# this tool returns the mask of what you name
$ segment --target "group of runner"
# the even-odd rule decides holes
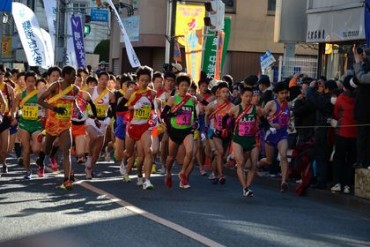
[[[58,171],[57,150],[61,151],[64,179],[61,187],[69,190],[73,188],[74,176],[71,159],[71,149],[78,163],[85,165],[86,179],[93,179],[96,166],[104,146],[108,145],[106,139],[110,139],[114,150],[114,159],[125,182],[129,182],[134,165],[137,169],[137,184],[145,190],[154,189],[150,179],[157,161],[160,165],[159,172],[164,175],[165,186],[170,189],[173,185],[172,169],[175,162],[180,165],[179,180],[179,187],[185,189],[191,188],[189,180],[196,163],[201,175],[207,175],[205,168],[208,162],[213,170],[209,177],[213,183],[226,184],[223,168],[227,157],[235,160],[238,178],[242,187],[244,196],[249,197],[254,196],[251,187],[257,167],[272,163],[275,148],[279,150],[282,176],[281,192],[287,191],[287,132],[290,111],[287,103],[288,85],[284,83],[277,83],[273,89],[277,98],[261,105],[260,92],[245,82],[234,92],[231,84],[221,80],[210,87],[210,80],[203,78],[198,83],[193,82],[191,76],[185,73],[155,72],[148,66],[140,66],[134,75],[124,74],[116,78],[105,71],[93,76],[88,70],[66,66],[62,69],[52,66],[42,78],[34,72],[23,72],[13,71],[13,76],[0,67],[0,162],[2,162],[2,173],[7,173],[6,155],[14,149],[19,156],[21,151],[22,162],[26,170],[24,178],[31,179],[33,175],[30,160],[31,152],[37,157],[37,177],[45,177],[45,164],[50,160],[52,171]],[[259,161],[262,132],[266,139],[266,158]],[[12,145],[11,139],[20,140],[20,144]],[[238,100],[232,100],[231,92]]]

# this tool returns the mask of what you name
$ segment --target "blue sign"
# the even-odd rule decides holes
[[[73,16],[71,17],[72,29],[72,35],[75,51],[77,63],[79,68],[81,67],[85,67],[86,65],[86,61],[84,44],[83,35],[82,24],[81,17],[79,16]]]
[[[12,0],[1,0],[0,3],[0,11],[6,12],[10,12],[11,14],[12,10]]]
[[[91,8],[90,17],[91,15],[91,21],[104,22],[108,22],[109,20],[109,14],[108,10],[100,8]]]
[[[367,47],[370,47],[370,0],[366,0],[365,3],[365,8],[364,6],[365,14],[365,34]]]

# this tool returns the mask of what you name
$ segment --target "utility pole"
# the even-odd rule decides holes
[[[166,38],[165,55],[165,63],[170,63],[172,59],[174,50],[173,46],[174,42],[173,38],[175,34],[176,11],[177,5],[177,0],[168,0],[167,3],[167,19],[166,34],[167,40]]]
[[[4,63],[2,61],[2,49],[3,51],[2,47],[3,43],[2,45],[3,31],[3,27],[4,25],[3,20],[4,12],[2,11],[0,11],[0,63]]]

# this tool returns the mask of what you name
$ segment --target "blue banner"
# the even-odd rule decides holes
[[[91,19],[91,21],[104,22],[108,22],[109,20],[109,13],[107,9],[97,8],[92,8],[90,13]]]
[[[365,15],[364,19],[365,21],[365,34],[367,47],[370,48],[370,0],[366,0],[364,9]]]
[[[1,0],[0,3],[0,11],[6,12],[10,12],[11,14],[12,10],[12,0]]]
[[[84,45],[83,36],[83,31],[81,17],[79,16],[72,16],[71,18],[72,34],[75,51],[76,58],[78,66],[79,67],[86,67],[86,62]]]

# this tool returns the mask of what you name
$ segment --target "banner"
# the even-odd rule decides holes
[[[12,56],[12,36],[3,36],[2,39],[2,56],[3,58],[7,58]]]
[[[75,68],[78,68],[78,65],[75,51],[74,44],[72,36],[72,25],[71,21],[67,21],[67,33],[66,50],[64,59],[64,63]],[[67,20],[70,20],[72,16],[72,13],[67,13]]]
[[[45,46],[40,27],[36,17],[33,11],[25,5],[17,2],[13,2],[12,9],[12,13],[14,21],[16,25],[23,48],[27,58],[27,61],[30,66],[39,66],[47,68],[53,65],[46,62]]]
[[[214,77],[216,68],[216,64],[217,58],[216,60],[217,45],[219,41],[217,36],[215,36],[215,32],[211,31],[208,29],[206,36],[203,61],[202,66],[202,71],[204,71],[207,75],[207,77],[212,78]],[[224,64],[227,52],[231,31],[231,18],[225,18],[224,21],[224,37],[222,53],[221,67],[219,68],[220,74],[222,73],[222,69]]]
[[[51,39],[53,50],[55,50],[56,29],[57,9],[57,4],[56,0],[44,0],[43,2],[48,25],[49,33],[51,37]],[[52,62],[54,63],[54,59]]]
[[[264,70],[270,66],[275,62],[276,62],[275,58],[274,57],[270,51],[268,50],[261,56],[260,57],[261,71],[263,72]]]
[[[187,73],[190,74],[195,82],[198,83],[198,82],[200,78],[201,67],[202,57],[203,38],[202,31],[200,30],[191,30],[185,33],[185,49],[186,63]]]
[[[180,46],[177,40],[177,39],[178,38],[174,39],[174,49],[173,60],[178,63],[181,63],[182,62],[182,58],[181,53]]]
[[[74,14],[71,18],[72,35],[74,46],[74,50],[78,67],[78,68],[82,67],[86,67],[86,63],[85,50],[84,45],[82,24],[81,17],[79,16],[74,16]]]
[[[8,12],[11,13],[12,11],[12,0],[1,0],[0,3],[0,11],[4,12]]]
[[[131,42],[139,41],[140,22],[140,16],[129,16],[131,17],[127,17],[122,20],[125,28],[126,28],[127,33]],[[123,38],[121,36],[120,42],[124,42]]]
[[[217,40],[216,57],[215,72],[214,79],[219,80],[221,79],[222,68],[221,67],[223,53],[224,43],[225,34],[223,31],[219,31],[217,34]]]
[[[140,63],[140,62],[133,48],[126,31],[121,19],[120,18],[119,14],[116,9],[112,1],[110,0],[105,0],[110,6],[114,14],[114,16],[119,26],[122,33],[124,43],[125,43],[126,50],[129,61],[132,67],[135,68],[141,66]]]
[[[52,42],[50,34],[45,30],[41,28],[41,32],[45,46],[46,60],[48,64],[54,65],[54,51],[52,46]]]
[[[205,9],[204,5],[194,5],[184,4],[178,1],[177,0],[176,13],[175,32],[175,36],[179,36],[178,41],[181,45],[185,45],[185,41],[184,37],[185,33],[189,31],[190,30],[203,30],[204,26]]]

